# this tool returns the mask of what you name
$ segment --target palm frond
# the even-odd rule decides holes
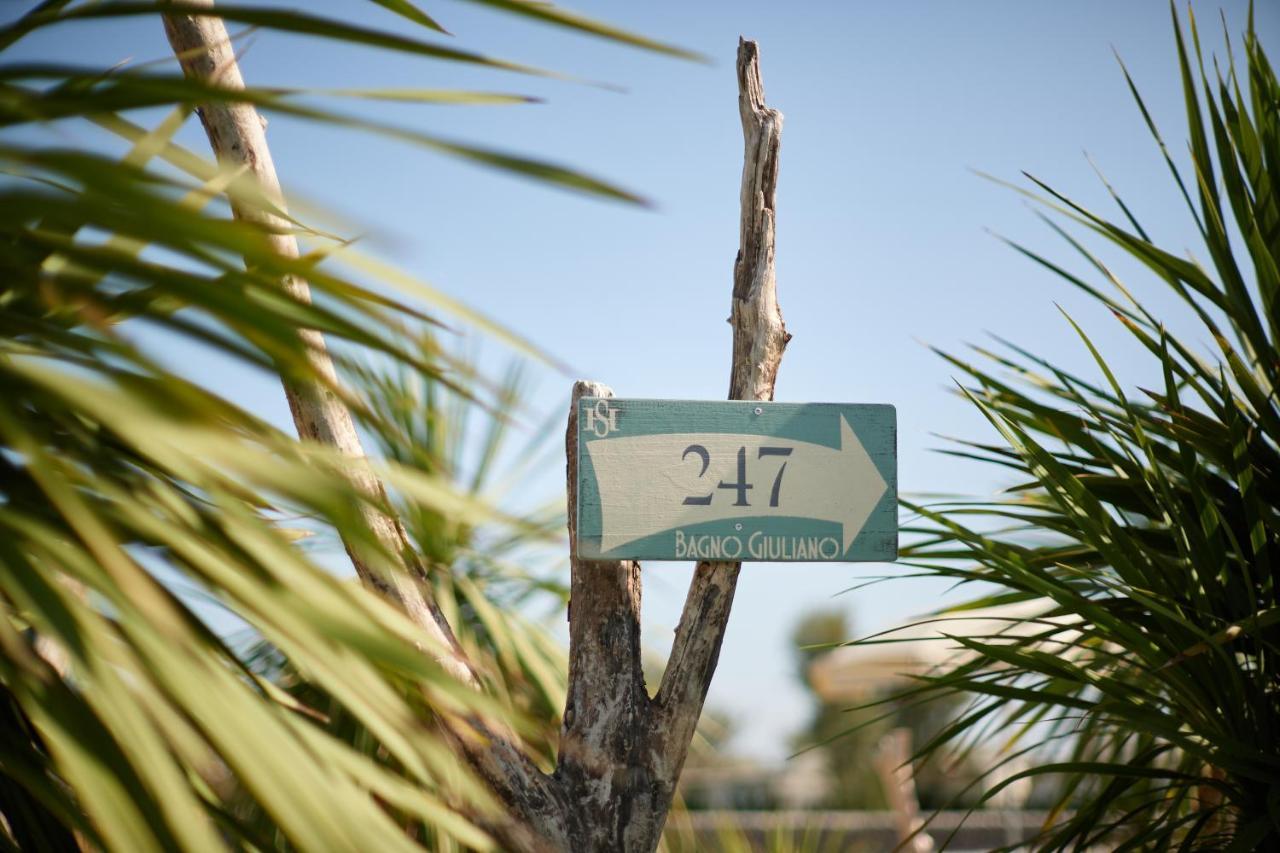
[[[1280,202],[1272,189],[1280,162],[1280,89],[1255,31],[1244,35],[1245,68],[1207,73],[1193,19],[1190,49],[1175,15],[1176,53],[1190,131],[1190,171],[1176,164],[1126,70],[1125,78],[1187,202],[1212,264],[1208,269],[1157,246],[1109,183],[1125,222],[1113,222],[1033,178],[1047,209],[1120,249],[1180,296],[1217,350],[1209,355],[1169,332],[1080,240],[1051,223],[1102,280],[1099,284],[1034,250],[1014,248],[1105,305],[1160,369],[1162,387],[1130,391],[1089,336],[1069,318],[1101,378],[1088,380],[1069,374],[1024,348],[1006,343],[1005,354],[980,350],[981,364],[946,356],[966,377],[962,390],[1001,435],[1005,446],[977,443],[962,452],[1012,469],[1018,484],[1007,498],[957,507],[905,504],[920,517],[904,556],[938,576],[996,589],[968,607],[1038,600],[1041,611],[1002,638],[951,637],[964,654],[911,689],[914,697],[968,696],[973,711],[923,750],[922,754],[981,741],[1007,748],[1029,732],[1041,744],[1038,764],[986,791],[987,798],[1022,777],[1053,789],[1055,818],[1032,843],[1037,849],[1264,849],[1280,843],[1280,669],[1275,567],[1280,559],[1280,369],[1275,304],[1280,248]],[[999,719],[1001,726],[982,730],[981,719]]]
[[[513,515],[484,490],[515,394],[514,380],[492,382],[439,348],[433,332],[447,314],[545,360],[538,348],[437,290],[294,218],[244,170],[218,164],[174,143],[201,104],[236,102],[329,125],[389,135],[445,155],[600,197],[634,203],[638,196],[571,168],[343,114],[329,105],[334,98],[391,99],[426,104],[511,104],[528,100],[508,93],[386,89],[328,92],[266,86],[234,90],[140,64],[92,70],[68,56],[9,63],[6,53],[28,35],[91,22],[172,14],[217,15],[252,27],[498,71],[548,75],[544,71],[417,36],[417,30],[443,30],[437,20],[407,0],[374,0],[416,33],[380,30],[308,12],[230,4],[45,0],[0,29],[0,509],[0,823],[0,843],[42,849],[160,850],[489,848],[493,797],[448,748],[437,721],[457,716],[504,720],[546,758],[565,677],[560,652],[529,616],[509,612],[555,585],[510,569],[529,542],[551,537],[559,515],[521,507]],[[382,578],[403,571],[403,555],[388,553],[367,522],[371,514],[402,513],[426,573],[402,582],[432,585],[486,678],[486,692],[465,687],[439,665],[430,642],[391,603],[336,574],[309,546],[306,534],[331,532]],[[285,434],[204,384],[200,367],[212,358],[334,395],[383,446],[381,457],[363,461]],[[472,406],[493,418],[483,463],[466,479],[449,458],[459,435],[415,445],[424,424],[395,419],[394,394],[411,385],[453,402],[418,412],[429,432]],[[666,53],[680,50],[539,5],[535,17],[591,35]],[[311,237],[318,247],[296,258],[281,255],[271,241],[282,230]],[[56,132],[45,145],[36,129],[71,125],[101,134],[75,148]],[[340,377],[320,366],[302,329],[325,335]],[[388,492],[373,495],[352,483],[353,468],[373,466]],[[290,277],[309,282],[309,300],[280,287]],[[126,141],[124,156],[108,156],[107,134]],[[400,386],[361,370],[381,364]],[[227,203],[258,215],[232,219]],[[242,625],[253,642],[228,639]],[[528,17],[524,3],[499,8]]]

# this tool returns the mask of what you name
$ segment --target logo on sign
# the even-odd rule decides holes
[[[618,429],[617,422],[618,410],[609,406],[607,400],[599,399],[594,406],[585,410],[586,419],[582,429],[592,433],[599,438],[604,438]]]

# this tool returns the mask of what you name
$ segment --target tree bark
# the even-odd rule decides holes
[[[429,642],[424,647],[446,671],[463,683],[479,688],[479,679],[458,644],[447,621],[418,579],[424,571],[399,520],[376,508],[387,503],[385,488],[369,466],[351,413],[334,389],[339,382],[323,336],[315,330],[298,330],[317,380],[297,381],[282,377],[286,396],[299,437],[338,449],[352,461],[344,473],[361,493],[373,499],[360,505],[362,516],[383,550],[399,563],[395,571],[383,572],[350,542],[343,542],[361,582],[399,606],[421,630]],[[563,811],[547,777],[529,760],[502,722],[469,717],[460,719],[441,719],[445,735],[464,759],[509,808],[513,819],[496,822],[478,820],[507,846],[522,849],[561,848]],[[203,105],[198,113],[215,155],[221,164],[243,168],[255,178],[266,198],[283,213],[286,207],[265,135],[265,123],[250,103],[221,102]],[[225,24],[215,13],[212,0],[192,0],[209,7],[209,15],[175,14],[163,15],[165,32],[185,74],[233,90],[243,90],[244,84]],[[242,203],[231,197],[232,212],[238,219],[263,225],[274,250],[284,258],[299,258],[298,246],[287,221],[259,205]],[[285,276],[280,285],[288,295],[305,303],[311,300],[309,284],[297,276]]]
[[[718,658],[738,578],[740,563],[698,564],[677,631],[670,661],[655,698],[648,697],[640,653],[640,566],[634,562],[590,562],[571,559],[570,669],[558,762],[554,775],[543,774],[525,757],[513,735],[498,723],[475,719],[443,721],[447,738],[457,753],[486,781],[509,811],[509,820],[479,820],[508,849],[574,851],[653,851],[657,846]],[[776,376],[788,336],[777,304],[774,271],[774,205],[782,115],[765,106],[757,44],[740,39],[737,60],[740,111],[745,145],[741,198],[740,248],[735,263],[730,323],[734,326],[729,399],[772,400]],[[462,682],[477,688],[481,685],[439,609],[416,580],[422,570],[400,522],[374,506],[385,505],[385,489],[367,464],[351,413],[333,389],[339,382],[323,338],[316,330],[298,330],[318,380],[282,380],[299,437],[339,449],[352,460],[346,473],[359,491],[375,500],[361,509],[382,548],[400,561],[399,571],[384,573],[348,542],[347,549],[362,583],[392,599],[422,629],[438,662]],[[199,115],[219,162],[247,170],[281,212],[285,208],[261,119],[251,104],[205,104]],[[235,90],[244,86],[228,35],[210,0],[201,0],[210,13],[164,15],[165,30],[186,74]],[[280,216],[231,199],[235,217],[267,226],[274,249],[284,258],[298,258],[298,246]],[[575,385],[567,432],[570,540],[575,538],[576,401],[582,396],[612,396],[606,386],[581,381]],[[307,281],[289,275],[280,284],[287,294],[304,302],[311,298]]]
[[[642,668],[640,622],[641,580],[639,564],[633,561],[584,561],[571,557],[570,652],[568,688],[555,778],[572,809],[569,813],[573,851],[650,850],[656,845],[655,827],[660,832],[666,809],[658,810],[648,792],[653,781],[649,747],[652,716]],[[576,552],[577,400],[583,396],[610,397],[613,391],[598,383],[578,381],[573,388],[566,437],[568,516],[571,555]]]
[[[740,563],[700,563],[695,570],[661,686],[652,701],[646,692],[640,658],[640,567],[634,562],[591,562],[572,559],[570,677],[560,760],[556,775],[574,809],[573,851],[651,851],[657,846],[717,662],[732,605]],[[756,43],[740,39],[737,60],[740,112],[744,135],[744,162],[741,195],[740,247],[735,264],[730,322],[734,330],[729,399],[772,400],[776,377],[788,336],[777,301],[774,269],[775,197],[782,115],[766,106]],[[613,396],[606,386],[580,381],[574,387],[566,442],[571,550],[575,539],[577,400],[583,396]]]
[[[774,262],[775,228],[775,201],[782,114],[766,106],[757,43],[740,39],[737,64],[740,112],[744,136],[744,161],[741,192],[740,247],[735,263],[730,322],[734,330],[729,400],[773,400],[777,371],[790,336],[785,327],[777,301]],[[671,656],[656,698],[663,737],[664,770],[675,779],[680,774],[717,662],[735,591],[741,563],[703,562],[697,565],[677,630]]]
[[[345,473],[361,492],[381,502],[386,490],[369,468],[351,413],[329,386],[337,386],[337,375],[321,333],[301,328],[297,333],[305,345],[311,367],[323,381],[299,381],[283,378],[284,390],[299,437],[338,449],[353,461]],[[286,210],[261,118],[252,104],[221,102],[203,105],[198,112],[216,158],[224,165],[243,168],[257,181],[265,197],[282,212]],[[224,22],[212,14],[213,0],[193,0],[211,7],[210,16],[164,15],[165,33],[187,76],[203,80],[234,91],[245,87]],[[475,682],[474,673],[461,657],[451,631],[406,571],[387,575],[377,571],[367,556],[356,552],[350,543],[344,543],[362,582],[395,601],[441,649],[454,652],[440,655],[441,663],[462,681]],[[283,258],[299,258],[297,240],[288,232],[291,224],[261,206],[230,199],[235,218],[263,225],[273,250]],[[364,519],[382,547],[402,560],[412,553],[400,523],[368,503],[361,506]],[[309,283],[296,276],[285,276],[280,287],[295,300],[311,302]]]

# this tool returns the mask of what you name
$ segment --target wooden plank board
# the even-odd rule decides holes
[[[896,411],[891,405],[863,404],[651,400],[583,397],[578,412],[577,556],[584,559],[610,559],[846,562],[894,560],[897,554]]]

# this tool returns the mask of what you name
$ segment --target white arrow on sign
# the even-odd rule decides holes
[[[719,520],[750,517],[799,517],[841,523],[845,553],[889,487],[844,417],[840,416],[841,448],[771,436],[713,433],[655,434],[588,441],[586,445],[600,493],[602,537],[601,551],[605,553],[635,540],[678,527]],[[768,448],[791,449],[787,455]],[[746,483],[750,488],[740,492],[736,486]]]

